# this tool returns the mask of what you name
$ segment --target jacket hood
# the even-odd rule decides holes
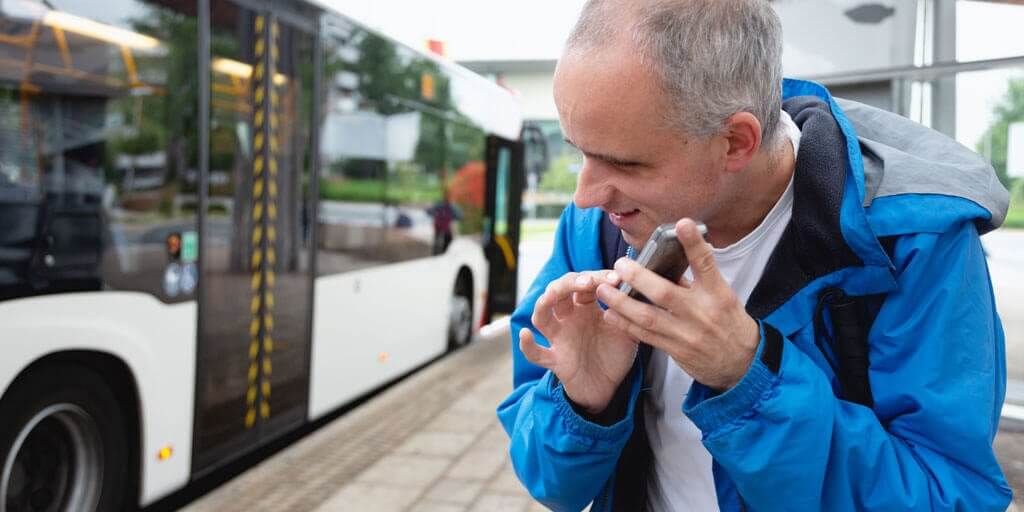
[[[851,123],[857,135],[863,160],[864,184],[863,207],[868,208],[879,199],[910,195],[930,195],[966,199],[981,208],[967,210],[960,208],[930,210],[927,215],[948,216],[950,222],[973,216],[980,232],[984,233],[999,227],[1005,218],[1009,203],[1009,194],[999,181],[992,167],[984,158],[945,135],[895,114],[853,101],[836,98],[836,102]]]

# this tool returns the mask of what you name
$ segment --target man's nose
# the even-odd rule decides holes
[[[579,208],[585,208],[600,207],[607,203],[611,196],[612,186],[608,182],[602,164],[586,157],[577,179],[577,184],[573,199],[575,204]]]

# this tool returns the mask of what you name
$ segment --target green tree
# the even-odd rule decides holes
[[[563,155],[554,160],[548,170],[542,177],[539,184],[539,190],[547,192],[555,192],[572,194],[575,190],[577,181],[578,174],[572,171],[572,168],[579,165],[579,157],[575,155]]]
[[[989,157],[1000,181],[1009,189],[1013,180],[1007,173],[1007,158],[1009,125],[1016,122],[1024,122],[1024,79],[1018,79],[1010,80],[1007,93],[997,105],[994,110],[995,121],[982,136],[976,146],[978,152]]]

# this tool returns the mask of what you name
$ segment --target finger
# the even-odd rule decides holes
[[[565,320],[571,315],[574,309],[573,298],[573,294],[559,296],[553,307],[555,317],[560,320]]]
[[[594,293],[599,279],[594,277],[593,273],[586,272],[581,274],[574,280],[574,287],[573,302],[578,305],[585,305],[594,303],[596,300]]]
[[[596,302],[596,297],[595,293],[596,289],[600,284],[605,283],[617,286],[620,281],[618,275],[610,270],[600,270],[602,271],[585,272],[581,273],[574,282],[574,302],[579,305],[588,305]]]
[[[632,340],[645,343],[653,347],[668,353],[670,348],[670,343],[668,338],[644,328],[628,319],[611,308],[603,312],[603,320],[625,334]]]
[[[627,258],[622,258],[615,263],[616,272],[620,274],[624,280],[650,300],[654,304],[666,309],[672,310],[676,309],[677,305],[683,300],[681,296],[685,291],[674,283],[643,267],[638,263]]]
[[[524,356],[529,361],[535,365],[550,369],[555,365],[556,359],[552,349],[547,348],[540,345],[536,342],[533,332],[527,328],[523,328],[520,332],[519,347]]]
[[[554,319],[553,302],[554,294],[546,291],[541,296],[534,305],[534,310],[530,320],[534,326],[547,335],[554,334],[550,331],[557,328],[558,324]]]
[[[711,245],[705,241],[698,229],[696,224],[692,219],[683,218],[676,225],[676,234],[686,253],[695,281],[719,284],[722,280],[715,261]]]
[[[670,333],[673,327],[673,317],[670,313],[654,305],[646,304],[632,298],[615,288],[607,285],[603,285],[598,288],[597,297],[619,316],[640,328],[636,333],[663,335]]]

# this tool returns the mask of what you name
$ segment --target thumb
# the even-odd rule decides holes
[[[552,349],[544,347],[536,343],[535,337],[532,331],[527,328],[520,329],[519,347],[525,358],[533,364],[550,370],[555,366],[556,358]]]

